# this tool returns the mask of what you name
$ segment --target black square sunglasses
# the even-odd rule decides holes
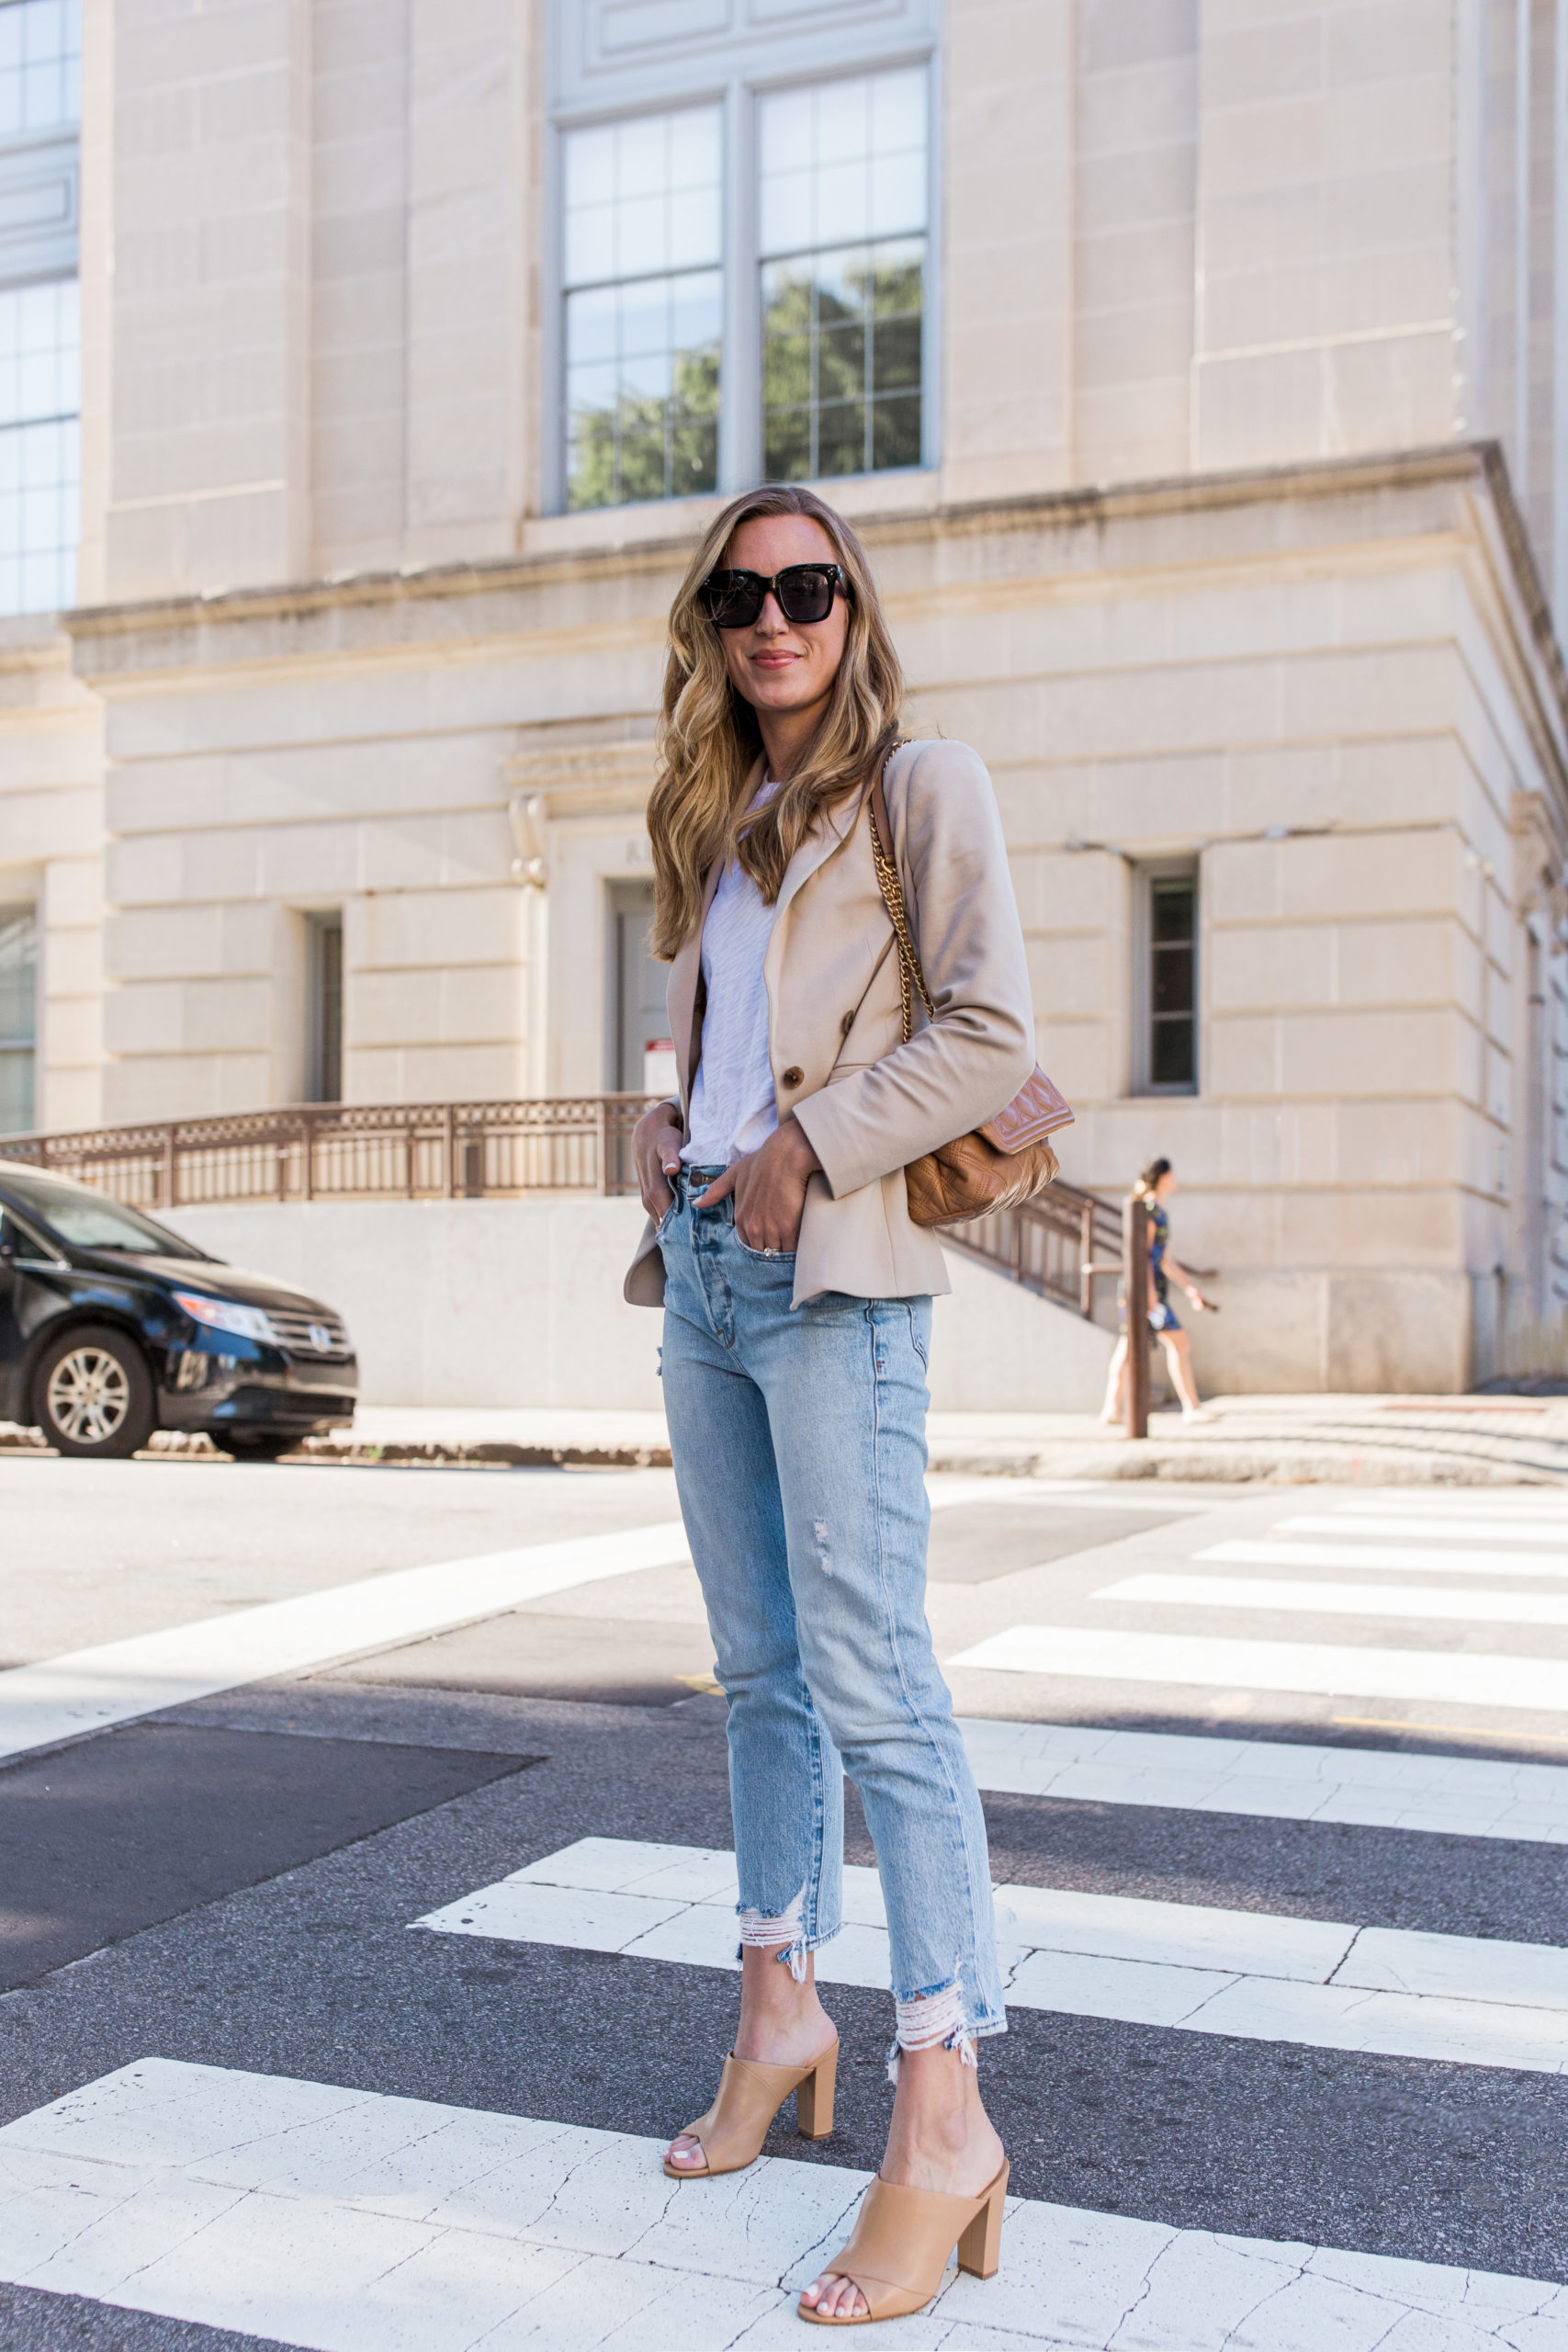
[[[785,619],[793,623],[818,622],[829,616],[836,592],[848,597],[848,582],[838,564],[803,563],[787,567],[771,579],[749,570],[721,570],[711,572],[702,585],[701,593],[708,616],[721,630],[749,627],[755,623],[771,591]]]

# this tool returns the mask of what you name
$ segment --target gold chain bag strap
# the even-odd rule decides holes
[[[993,1119],[909,1163],[906,1170],[909,1218],[922,1227],[953,1224],[1026,1201],[1044,1190],[1057,1174],[1059,1162],[1046,1137],[1071,1122],[1075,1114],[1039,1065],[1011,1103]],[[929,1021],[937,1017],[908,922],[900,876],[891,850],[892,833],[884,786],[886,766],[903,741],[889,749],[873,788],[870,806],[873,853],[879,887],[895,935],[898,959],[903,1040],[908,1043],[913,1027],[913,991],[918,989]]]

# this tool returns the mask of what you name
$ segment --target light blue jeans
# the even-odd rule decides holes
[[[923,1611],[929,1508],[924,1483],[930,1297],[866,1300],[831,1293],[792,1310],[793,1256],[765,1257],[739,1241],[729,1198],[705,1212],[691,1205],[716,1170],[682,1170],[659,1235],[666,1278],[662,1375],[678,1491],[728,1705],[728,1753],[743,1943],[781,1943],[795,1973],[842,1926],[842,1770],[855,1781],[876,1853],[889,1934],[897,2049],[946,2044],[970,2054],[973,2039],[1006,2030],[984,1815]]]

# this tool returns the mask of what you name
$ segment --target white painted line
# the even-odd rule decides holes
[[[687,2352],[795,2342],[794,2297],[841,2243],[869,2175],[844,2166],[771,2158],[720,2180],[673,2186],[660,2173],[659,2140],[151,2058],[100,2079],[0,2131],[0,2276],[15,2283],[329,2352],[569,2352],[679,2345]],[[950,2272],[930,2317],[885,2328],[889,2352],[905,2347],[1126,2347],[1125,2314],[1136,2307],[1138,2345],[1184,2352],[1312,2345],[1355,2352],[1407,2341],[1456,2352],[1561,2346],[1568,2325],[1568,2288],[1500,2274],[1175,2228],[1130,2217],[1010,2199],[998,2274],[987,2283]]]
[[[632,1571],[682,1563],[689,1557],[684,1530],[678,1522],[590,1536],[400,1571],[87,1649],[0,1673],[0,1759],[269,1677],[317,1668],[344,1657],[415,1639],[518,1606],[525,1601]]]
[[[1557,1626],[1568,1626],[1568,1594],[1343,1584],[1275,1578],[1257,1579],[1155,1572],[1132,1576],[1097,1590],[1090,1598],[1104,1600],[1325,1614]]]
[[[1357,1927],[1349,1924],[1004,1883],[996,1889],[998,1930],[1010,2003],[1020,2007],[1345,2050],[1568,2074],[1568,1949]],[[598,1838],[581,1840],[412,1924],[428,1930],[735,1969],[737,1883],[731,1853]],[[845,1869],[845,1930],[817,1952],[818,1981],[888,1987],[890,1964],[880,1885],[875,1871]]]
[[[932,1510],[976,1502],[1062,1504],[1073,1510],[1133,1514],[1143,1512],[1172,1517],[1209,1515],[1220,1508],[1213,1499],[1108,1491],[1104,1484],[1009,1476],[933,1472],[928,1476],[928,1491]]]
[[[1341,1697],[1373,1697],[1517,1708],[1568,1714],[1568,1662],[1493,1654],[1460,1654],[1122,1632],[1047,1625],[1021,1625],[984,1640],[948,1661],[955,1666],[1049,1676],[1306,1693]]]
[[[1347,1568],[1421,1573],[1439,1572],[1490,1577],[1568,1577],[1568,1551],[1543,1558],[1483,1550],[1459,1552],[1436,1550],[1432,1547],[1232,1540],[1214,1544],[1193,1555],[1198,1560],[1264,1566]]]
[[[1106,1730],[1097,1726],[1050,1724],[969,1718],[960,1724],[978,1785],[985,1790],[1066,1800],[1389,1827],[1419,1832],[1568,1844],[1568,1770],[1561,1766],[1262,1740]]]
[[[1568,1520],[1507,1519],[1489,1515],[1461,1521],[1416,1515],[1398,1516],[1380,1511],[1341,1511],[1326,1514],[1301,1514],[1278,1522],[1274,1532],[1280,1534],[1360,1535],[1393,1535],[1404,1540],[1416,1537],[1472,1544],[1481,1535],[1512,1544],[1568,1545]]]
[[[1366,1495],[1343,1500],[1336,1509],[1350,1513],[1361,1512],[1372,1508],[1390,1515],[1440,1515],[1445,1518],[1490,1517],[1559,1519],[1568,1532],[1568,1505],[1556,1500],[1562,1487],[1530,1487],[1435,1490],[1429,1487],[1408,1491],[1396,1488],[1381,1489],[1370,1501]]]

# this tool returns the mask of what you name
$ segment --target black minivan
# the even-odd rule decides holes
[[[131,1208],[86,1185],[0,1157],[0,1419],[39,1430],[61,1453],[96,1458],[130,1456],[159,1428],[207,1433],[221,1449],[243,1460],[275,1460],[310,1432],[353,1422],[358,1364],[342,1320],[327,1307],[268,1278],[235,1270]]]

